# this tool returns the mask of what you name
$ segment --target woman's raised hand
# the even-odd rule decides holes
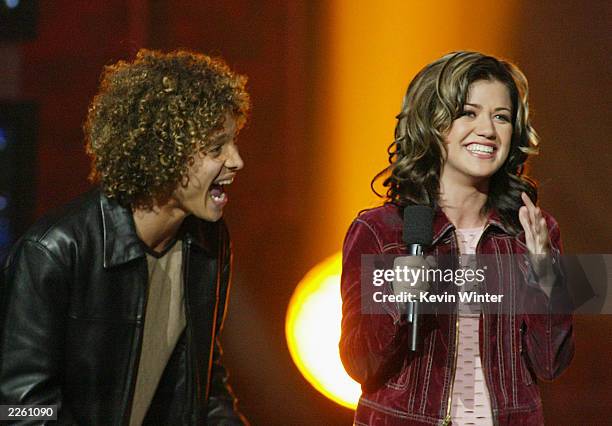
[[[539,207],[536,207],[526,193],[520,194],[524,204],[519,210],[519,220],[525,232],[525,241],[530,254],[537,255],[547,255],[550,251],[550,245],[548,231],[546,222]]]

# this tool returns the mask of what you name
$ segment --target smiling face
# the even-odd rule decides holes
[[[488,180],[503,164],[508,156],[511,143],[513,129],[512,120],[512,105],[508,87],[497,80],[478,80],[470,85],[466,103],[461,115],[452,122],[451,127],[445,137],[446,149],[447,153],[441,177],[442,180],[460,182],[472,185],[478,184]]]
[[[192,214],[201,219],[214,222],[222,217],[224,206],[229,202],[224,186],[231,184],[238,170],[242,169],[244,164],[235,141],[238,132],[236,119],[230,115],[226,115],[224,127],[214,138],[213,148],[205,153],[197,153],[187,175],[188,180],[186,185],[179,185],[172,195],[172,203],[175,208],[180,210],[186,215]]]

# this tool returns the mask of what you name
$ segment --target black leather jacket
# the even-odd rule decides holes
[[[130,210],[110,201],[97,190],[85,195],[58,213],[42,219],[18,241],[7,258],[0,277],[0,404],[59,404],[59,424],[123,425],[128,423],[138,368],[148,287],[147,263],[143,244],[137,236]],[[235,399],[227,383],[227,373],[219,362],[220,352],[218,337],[224,317],[230,278],[231,260],[229,237],[224,222],[210,223],[189,216],[180,228],[179,237],[182,243],[186,328],[164,372],[144,424],[183,425],[241,425],[245,421],[235,409]]]

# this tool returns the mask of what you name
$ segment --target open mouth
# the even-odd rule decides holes
[[[225,191],[225,186],[231,184],[233,181],[233,177],[228,179],[222,179],[212,183],[210,187],[208,192],[211,199],[217,204],[224,205],[229,200]]]

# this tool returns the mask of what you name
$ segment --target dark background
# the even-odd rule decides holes
[[[34,179],[33,215],[23,212],[28,222],[88,189],[89,161],[84,152],[81,126],[90,100],[95,93],[101,69],[106,64],[133,57],[140,46],[168,50],[184,47],[223,57],[233,69],[248,75],[254,110],[249,123],[240,136],[241,152],[247,164],[230,191],[231,202],[226,215],[236,248],[232,302],[224,335],[225,359],[243,410],[255,425],[350,425],[353,413],[324,398],[304,380],[291,361],[284,336],[286,307],[296,284],[312,265],[331,253],[310,251],[314,240],[326,238],[316,230],[325,214],[308,208],[317,197],[317,166],[308,159],[327,142],[313,139],[313,87],[318,87],[319,67],[324,59],[317,55],[325,30],[326,2],[299,2],[275,0],[234,0],[214,1],[110,0],[95,2],[57,0],[39,2],[35,35],[24,31],[25,41],[11,40],[0,41],[0,100],[35,102],[38,119],[28,131],[35,129],[37,148],[29,166],[35,173],[21,173]],[[540,181],[541,205],[554,214],[560,223],[567,253],[612,253],[610,218],[610,93],[609,2],[520,2],[517,37],[512,47],[512,57],[529,77],[535,125],[546,147],[533,163],[533,175]],[[577,353],[571,368],[554,384],[542,384],[545,413],[548,424],[604,424],[609,421],[609,391],[612,387],[612,321],[607,317],[578,317],[576,321]]]

